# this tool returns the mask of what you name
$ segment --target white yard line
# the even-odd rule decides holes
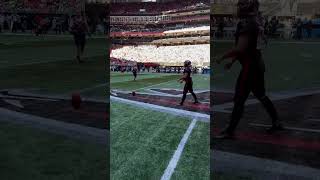
[[[151,95],[155,95],[169,97],[179,97],[182,95],[174,95],[162,92],[157,91],[150,89],[144,89],[148,92],[150,92],[146,94]]]
[[[15,96],[7,95],[9,96],[5,95],[1,95],[0,93],[0,98],[2,98],[6,100],[6,99],[10,99],[8,100],[12,99],[27,100],[33,100],[46,101],[50,101],[55,102],[53,101],[58,101],[60,100],[51,98],[43,97],[23,97]]]
[[[320,41],[316,42],[317,41],[271,41],[267,44],[271,45],[269,44],[320,44]],[[213,40],[213,42],[234,42],[234,40]]]
[[[311,118],[307,120],[315,122],[320,122],[320,119],[317,119]]]
[[[91,87],[78,90],[79,93],[83,93],[94,89],[102,87],[107,85],[109,83],[100,83],[102,84],[98,84],[96,85]],[[75,91],[77,91],[76,89]]]
[[[63,59],[59,59],[44,61],[40,61],[42,60],[32,62],[17,64],[10,65],[1,67],[2,68],[6,68],[15,67],[29,65],[39,64],[43,64],[53,62],[68,61],[66,60],[72,61],[69,59],[73,59],[71,58],[67,58]]]
[[[184,117],[199,119],[197,120],[200,121],[208,123],[210,122],[210,115],[196,112],[188,111],[180,109],[171,108],[157,105],[140,102],[126,99],[113,96],[110,96],[110,100],[112,101],[119,102],[131,105],[138,106],[143,108],[157,111]]]
[[[316,129],[301,128],[291,127],[284,127],[284,129],[297,131],[316,133],[320,133],[320,130]],[[249,123],[249,125],[258,127],[262,127],[267,128],[272,126],[270,125],[256,123]]]
[[[177,81],[175,80],[171,80],[169,81],[168,81],[161,83],[156,84],[144,87],[133,90],[132,91],[144,90],[145,89],[150,89],[150,87],[154,87],[159,85],[166,84],[173,81]]]
[[[172,175],[173,174],[178,162],[180,159],[186,143],[195,126],[197,122],[197,119],[193,119],[184,135],[179,144],[168,165],[164,173],[161,178],[161,180],[170,180],[170,179]]]
[[[287,92],[273,93],[269,95],[270,99],[273,101],[282,100],[292,98],[309,95],[319,94],[320,92],[320,90],[319,89],[311,90],[307,90],[309,89],[303,90],[304,89],[296,91],[291,92]],[[215,112],[230,112],[230,110],[227,110],[233,108],[233,102],[228,102],[226,103],[215,105],[213,107]],[[260,103],[259,100],[255,99],[248,99],[245,104],[246,105],[251,105]]]
[[[37,64],[42,64],[54,62],[68,61],[73,62],[77,62],[75,61],[73,56],[71,56],[67,58],[54,59],[45,61],[39,60],[38,61],[36,60],[32,62],[23,63],[19,64],[14,64],[5,66],[5,65],[0,68],[4,68],[16,67],[21,66],[32,65]],[[97,57],[95,56],[85,56],[84,58]],[[98,56],[100,56],[99,54]]]

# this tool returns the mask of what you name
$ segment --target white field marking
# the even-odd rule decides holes
[[[215,112],[226,113],[230,114],[233,112],[231,110],[227,110],[223,108],[218,108],[214,106],[213,107],[213,111]]]
[[[213,108],[219,110],[223,110],[233,108],[234,103],[232,102],[227,102],[229,103],[225,103],[217,105],[213,105]],[[248,105],[255,104],[259,103],[259,101],[255,99],[248,99],[245,104]]]
[[[24,107],[19,100],[5,99],[4,100],[5,102],[12,105],[20,108],[24,108]]]
[[[175,97],[177,98],[182,96],[182,94],[172,95],[174,94],[169,94],[161,92],[156,91],[151,89],[146,89],[145,91],[147,92],[139,92],[140,95],[145,95],[156,96],[171,97]],[[111,90],[111,94],[115,96],[118,96],[117,93],[129,94],[133,93],[131,91],[127,91],[115,90]],[[208,92],[208,90],[203,90],[203,92]],[[200,102],[205,104],[210,102],[202,102]],[[197,93],[196,91],[193,92]]]
[[[2,60],[4,61],[0,61],[1,64],[6,64],[10,62],[8,61]]]
[[[21,66],[30,65],[39,64],[43,64],[53,62],[57,62],[70,60],[70,58],[67,59],[67,58],[63,59],[59,59],[44,61],[37,61],[26,63],[16,64],[0,67],[3,68],[7,68]]]
[[[107,85],[109,83],[100,83],[102,84],[98,84],[94,86],[87,88],[82,88],[84,89],[69,91],[71,92],[66,94],[69,94],[73,92],[76,92],[83,93],[94,89],[102,87]]]
[[[154,94],[149,94],[152,95],[158,95],[172,97],[180,97],[184,94],[180,93],[182,94],[177,94],[175,95],[167,93],[161,92],[151,89],[144,89],[146,90],[153,93]],[[197,94],[207,92],[211,91],[209,90],[197,90],[193,92]],[[171,90],[183,92],[182,91],[181,89],[176,89],[164,88],[159,89],[162,90]]]
[[[269,97],[272,101],[281,100],[292,98],[309,95],[318,94],[320,93],[320,91],[319,89],[311,90],[303,90],[303,89],[301,90],[292,92],[288,92],[272,93]],[[217,105],[215,105],[212,107],[218,111],[216,112],[224,111],[233,107],[233,102],[229,102],[221,104]],[[261,103],[256,99],[248,99],[245,105],[251,105]]]
[[[320,130],[316,129],[301,128],[291,127],[284,127],[284,129],[298,131],[307,132],[316,133],[320,133]],[[268,125],[256,123],[249,123],[249,125],[259,127],[265,127],[267,128],[272,126],[270,125]]]
[[[182,89],[168,88],[160,88],[160,90],[171,90],[178,91],[182,91]],[[211,90],[196,90],[193,92],[198,93],[208,92]]]
[[[283,42],[279,41],[271,41],[267,44],[320,44],[320,42],[316,42],[300,41],[281,41]],[[234,42],[234,40],[212,40],[215,42]]]
[[[110,94],[114,96],[118,96],[119,95],[115,92],[111,90],[110,93]]]
[[[0,98],[9,99],[18,99],[23,100],[21,99],[28,100],[32,100],[47,101],[59,101],[54,99],[49,98],[35,97],[26,97],[10,96],[6,96],[0,95]]]
[[[143,92],[139,92],[140,95],[156,95],[167,96],[169,95],[160,94],[162,93],[157,93]],[[115,91],[117,93],[130,94],[133,92],[131,91],[126,91],[118,90],[114,89],[116,90],[110,90],[114,93]],[[147,91],[149,91],[148,89]]]
[[[150,89],[146,89],[146,91],[150,92],[148,94],[152,95],[156,95],[168,97],[181,97],[178,95],[174,95],[162,92],[157,91]]]
[[[18,92],[18,90],[16,94],[12,94],[11,96],[3,95],[0,94],[0,98],[6,98],[19,99],[34,100],[51,101],[69,100],[71,100],[71,98],[70,96],[58,94],[58,95],[53,94],[47,95],[34,93],[22,92]],[[99,103],[108,103],[107,99],[84,97],[83,96],[83,101],[89,101]],[[35,96],[33,97],[18,97],[19,95],[26,96]]]
[[[34,34],[30,33],[26,34],[27,33],[16,33],[4,32],[6,33],[2,33],[1,35],[12,36],[28,36],[35,37]],[[62,34],[58,35],[54,34],[47,34],[43,36],[39,36],[42,38],[51,37],[60,37],[58,38],[64,37],[68,37],[72,38],[73,36],[69,34]],[[90,36],[92,37],[88,37],[88,39],[104,39],[107,37],[103,36]],[[54,40],[53,38],[52,40]],[[68,40],[67,38],[66,40]]]
[[[218,88],[214,88],[210,91],[218,93],[234,93],[234,90],[226,89]]]
[[[184,135],[179,144],[168,165],[164,173],[161,178],[161,180],[170,180],[171,177],[176,167],[178,162],[180,159],[186,143],[195,126],[197,122],[197,119],[193,119]]]
[[[140,88],[132,90],[133,91],[143,90],[146,89],[150,89],[150,87],[158,86],[159,85],[166,84],[173,81],[177,81],[175,80],[169,80],[171,81],[167,81],[162,83],[152,85],[145,87]]]
[[[171,108],[157,105],[140,102],[126,99],[121,98],[113,96],[110,96],[110,100],[112,101],[124,103],[126,104],[138,106],[143,108],[153,110],[170,114],[178,116],[186,117],[190,118],[194,118],[198,119],[198,121],[209,123],[210,121],[210,115],[196,112],[188,111],[180,109]]]
[[[317,119],[312,118],[308,119],[309,121],[320,122],[320,119]]]
[[[74,57],[69,57],[69,58],[53,59],[54,60],[40,61],[42,60],[25,63],[17,64],[10,65],[0,67],[2,68],[7,68],[21,66],[30,65],[39,64],[43,64],[52,62],[56,62],[67,61],[73,62],[74,61]],[[90,56],[84,56],[86,57],[82,57],[85,58],[90,58]],[[98,54],[97,56],[99,56]]]

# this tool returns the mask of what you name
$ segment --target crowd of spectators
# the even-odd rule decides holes
[[[120,59],[133,60],[139,62],[150,62],[159,63],[170,65],[178,65],[182,64],[186,60],[191,60],[194,66],[204,66],[210,62],[210,44],[202,44],[200,45],[192,45],[170,46],[158,46],[160,47],[150,45],[132,46],[125,46],[121,48],[116,49],[112,51],[110,56],[114,58]]]
[[[46,1],[40,0],[1,0],[0,3],[0,12],[15,13],[57,13],[74,12],[79,11],[84,1],[80,0],[44,0]]]
[[[110,32],[163,32],[164,30],[164,28],[162,27],[154,27],[150,28],[143,25],[139,26],[133,26],[135,25],[130,26],[125,24],[123,25],[111,26],[110,28]]]
[[[273,16],[275,17],[262,17],[262,26],[264,30],[265,35],[270,38],[278,38],[295,39],[299,40],[303,38],[312,38],[312,32],[314,29],[314,24],[312,19],[303,18],[305,19],[297,18],[286,18],[286,19],[279,17]],[[225,38],[224,36],[230,32],[235,32],[236,26],[238,21],[236,18],[228,17],[213,17],[211,21],[212,21],[212,25],[215,32],[214,34],[215,38]]]
[[[184,30],[191,31],[196,30],[201,27],[206,27],[206,31],[208,28],[209,30],[208,23],[199,23],[195,24],[181,23],[177,23],[179,24],[169,25],[164,25],[166,24],[150,27],[147,25],[129,25],[125,24],[121,25],[111,25],[110,30],[110,32],[174,32],[172,31],[183,32]]]
[[[200,8],[204,6],[209,6],[210,4],[210,0],[185,0],[183,1],[177,1],[165,3],[153,3],[149,2],[133,3],[115,3],[111,5],[111,14],[114,15],[124,15],[141,13],[148,14],[159,14],[163,12],[174,12],[179,11],[190,10]],[[142,12],[141,9],[145,9]]]
[[[15,33],[19,32],[34,33],[37,35],[50,33],[61,34],[67,33],[72,23],[74,15],[79,14],[84,10],[85,1],[81,0],[0,0],[0,32],[6,32]],[[108,34],[106,33],[109,31],[108,24],[106,17],[102,17],[92,16],[90,12],[87,17],[90,33]]]
[[[72,23],[73,16],[66,15],[50,14],[51,15],[45,14],[31,14],[26,13],[22,14],[11,14],[5,13],[7,14],[0,14],[0,32],[23,33],[25,32],[30,33],[35,33],[36,35],[43,34],[51,33],[58,34],[63,34],[67,32]],[[94,23],[92,17],[87,17],[88,25],[89,25],[90,33],[107,33],[107,28],[108,24],[106,18],[99,19],[98,24]]]
[[[119,64],[111,64],[110,66],[110,70],[113,72],[131,72],[136,66],[139,73],[146,73],[144,72],[153,73],[172,73],[179,74],[184,72],[184,69],[183,64],[182,64],[178,66],[159,66],[161,65],[153,66],[149,66],[142,64],[144,63],[139,63],[139,65],[128,65],[121,63]],[[193,67],[192,69],[192,73],[195,74],[199,73],[204,74],[208,74],[211,72],[210,71],[209,67],[203,67],[199,68],[197,67]],[[123,62],[127,60],[122,60],[122,62]],[[130,62],[132,61],[128,61],[128,63]]]

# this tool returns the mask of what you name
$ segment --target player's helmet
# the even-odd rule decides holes
[[[244,17],[248,16],[257,15],[259,8],[259,1],[257,0],[238,0],[237,6],[238,10],[238,16],[240,17]]]
[[[187,60],[184,62],[184,66],[187,67],[191,65],[191,61],[189,60]]]

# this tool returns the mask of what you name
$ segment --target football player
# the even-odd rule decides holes
[[[191,67],[191,61],[188,60],[184,62],[184,70],[183,75],[178,81],[181,83],[185,82],[185,86],[184,87],[182,99],[180,103],[181,107],[182,106],[186,98],[187,93],[190,92],[194,99],[194,104],[195,104],[199,103],[195,94],[193,90],[193,83],[191,75],[192,70]]]
[[[134,78],[134,82],[136,80],[137,76],[137,68],[135,66],[132,71]]]
[[[70,32],[72,33],[74,37],[74,41],[76,46],[77,51],[76,55],[76,59],[77,59],[79,63],[81,63],[83,62],[82,58],[84,51],[86,43],[86,34],[89,33],[89,30],[85,15],[83,11],[82,13],[76,16],[71,27],[71,28]]]
[[[237,14],[240,20],[237,25],[235,47],[230,50],[217,60],[218,65],[225,59],[232,59],[232,61],[238,60],[242,66],[242,68],[237,81],[234,99],[234,105],[230,122],[226,129],[221,132],[216,138],[230,138],[234,137],[234,132],[242,116],[245,103],[251,91],[254,95],[263,105],[272,119],[272,127],[268,129],[269,134],[279,130],[283,130],[282,126],[279,121],[277,112],[272,102],[265,93],[265,85],[264,74],[265,68],[264,63],[261,57],[261,51],[257,49],[258,37],[260,32],[257,17],[259,8],[259,4],[258,0],[239,0],[237,4]],[[228,63],[227,68],[231,68],[232,63]]]

